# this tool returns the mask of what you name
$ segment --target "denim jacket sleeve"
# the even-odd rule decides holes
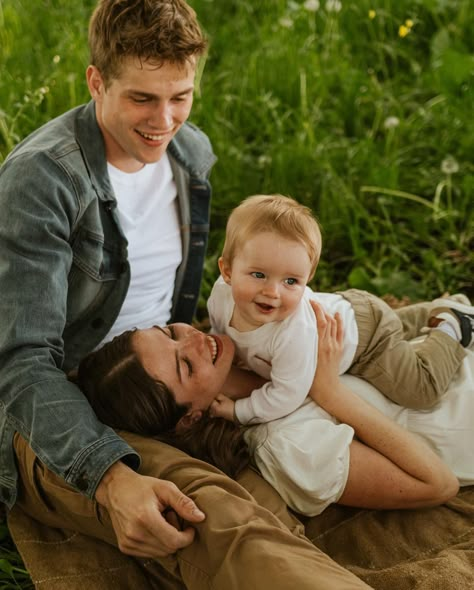
[[[45,151],[23,149],[19,158],[14,154],[6,162],[0,172],[0,439],[0,497],[10,507],[15,501],[15,476],[8,468],[13,462],[12,435],[16,430],[27,440],[38,457],[53,471],[74,487],[89,497],[93,497],[97,486],[108,467],[121,458],[133,467],[138,467],[139,457],[113,430],[100,423],[80,390],[68,380],[62,368],[64,353],[63,335],[67,317],[68,276],[72,263],[70,237],[77,219],[82,212],[80,176],[72,176],[60,158],[53,158]]]

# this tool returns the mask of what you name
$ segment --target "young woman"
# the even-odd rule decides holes
[[[343,336],[340,322],[327,315],[315,304],[318,328],[322,334],[318,353],[320,361],[312,392],[318,404],[309,401],[290,417],[245,429],[219,418],[212,418],[208,411],[221,390],[233,398],[246,394],[261,383],[260,378],[232,367],[233,347],[231,340],[223,336],[208,336],[183,323],[125,333],[85,359],[79,369],[78,380],[99,418],[114,427],[157,437],[215,465],[234,476],[248,461],[247,443],[261,472],[295,510],[308,515],[319,513],[331,502],[354,506],[378,508],[409,508],[441,504],[456,494],[460,480],[463,485],[474,483],[474,467],[472,459],[474,428],[462,430],[451,428],[455,416],[450,412],[450,392],[440,403],[449,406],[444,415],[444,430],[451,434],[446,448],[437,448],[438,455],[429,446],[436,446],[436,436],[423,433],[428,445],[417,436],[417,423],[412,420],[405,424],[416,433],[411,433],[351,391],[337,374]],[[321,432],[342,430],[338,443],[345,452],[334,453],[334,446]],[[436,408],[431,411],[408,411],[422,415],[425,424],[432,420],[435,426],[439,417]],[[474,413],[473,396],[466,393],[465,414]],[[310,422],[314,428],[295,428],[290,419]],[[439,456],[453,459],[455,475]],[[316,417],[306,414],[309,407],[325,413]],[[297,471],[309,477],[304,483],[293,477]],[[301,430],[305,448],[299,448]],[[469,353],[465,363],[473,363]],[[350,377],[358,386],[360,380]]]

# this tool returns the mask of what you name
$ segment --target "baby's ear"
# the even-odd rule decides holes
[[[178,422],[176,426],[176,432],[181,433],[191,427],[195,423],[202,419],[203,414],[203,410],[189,410]]]
[[[221,275],[225,282],[230,285],[231,283],[231,266],[226,262],[222,256],[218,259],[218,264]]]

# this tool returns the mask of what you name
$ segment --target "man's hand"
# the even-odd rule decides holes
[[[105,474],[96,491],[96,501],[106,508],[110,516],[117,539],[119,549],[124,553],[140,557],[163,557],[174,553],[179,549],[190,545],[194,538],[195,530],[189,526],[181,530],[177,522],[180,517],[186,521],[197,523],[205,519],[205,515],[200,511],[192,500],[186,496],[171,482],[138,474],[119,461],[112,466]]]
[[[232,422],[236,422],[235,413],[234,415],[235,406],[235,402],[231,399],[223,394],[219,394],[212,403],[209,410],[211,416],[216,417],[221,417],[227,420]]]

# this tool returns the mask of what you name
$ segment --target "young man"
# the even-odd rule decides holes
[[[8,158],[0,172],[0,375],[1,445],[0,500],[10,507],[15,504],[47,525],[76,530],[112,543],[130,555],[157,558],[189,588],[266,588],[351,589],[367,587],[314,548],[308,540],[291,532],[297,529],[277,496],[249,471],[243,480],[254,496],[210,466],[198,462],[161,443],[126,434],[120,435],[100,423],[80,391],[65,376],[86,353],[122,329],[170,321],[191,321],[196,303],[207,239],[210,189],[207,176],[215,159],[206,136],[185,121],[191,109],[196,62],[207,47],[193,12],[183,0],[101,0],[90,23],[91,64],[86,71],[92,101],[49,122],[21,143]],[[281,516],[281,521],[259,501]]]

